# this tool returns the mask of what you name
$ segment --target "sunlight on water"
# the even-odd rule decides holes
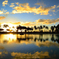
[[[59,35],[57,34],[26,34],[22,35],[18,34],[0,34],[0,58],[5,59],[10,59],[8,58],[12,59],[16,58],[14,59],[18,58],[54,58],[52,57],[56,58],[59,58],[58,56],[59,54],[58,50],[59,52]],[[8,57],[7,58],[7,56],[8,56]],[[36,57],[34,57],[34,56],[35,56]]]

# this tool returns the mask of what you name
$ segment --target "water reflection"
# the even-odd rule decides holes
[[[30,34],[32,35],[26,34],[22,35],[18,34],[1,34],[0,37],[0,43],[7,43],[11,42],[15,43],[13,42],[17,43],[17,42],[21,43],[23,41],[25,42],[23,43],[28,42],[29,45],[29,42],[33,43],[33,42],[37,43],[35,42],[46,42],[46,41],[59,43],[59,35],[58,34],[54,34],[44,35],[46,34],[42,35],[44,34],[40,35],[36,35]]]
[[[59,34],[39,34],[39,35],[38,34],[24,34],[24,35],[20,35],[20,34],[0,34],[0,58],[6,59],[6,58],[9,59],[9,58],[12,59],[12,58],[15,58],[16,59],[16,58],[21,58],[22,56],[23,58],[25,57],[30,59],[30,58],[33,58],[34,55],[37,58],[39,57],[39,58],[51,58],[54,57],[56,59],[56,58],[59,58],[58,54],[59,55],[59,52],[58,52],[59,51]],[[54,54],[52,55],[52,54]],[[29,58],[29,57],[31,57]],[[7,57],[8,56],[8,57]]]

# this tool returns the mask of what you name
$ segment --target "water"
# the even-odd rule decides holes
[[[25,59],[27,59],[25,58],[30,59],[34,58],[39,59],[59,59],[59,34],[28,34],[24,35],[26,34],[22,35],[18,34],[19,35],[15,34],[0,34],[0,59],[22,59],[20,58]]]

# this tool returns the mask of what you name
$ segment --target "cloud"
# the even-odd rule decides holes
[[[51,14],[50,16],[52,16]]]
[[[35,5],[39,5],[45,7],[43,6],[47,6],[43,3],[42,2],[38,3],[35,3]]]
[[[52,10],[52,12],[55,12],[55,10]]]
[[[34,26],[35,24],[35,22],[26,22],[21,24],[24,26]]]
[[[5,17],[4,16],[0,16],[0,20],[5,19]]]
[[[16,22],[14,23],[11,24],[17,25],[21,24],[21,22]]]
[[[9,12],[4,13],[7,14],[9,14]]]
[[[23,4],[19,4],[19,6],[15,6],[13,9],[15,10],[12,10],[13,15],[14,14],[19,13],[33,13],[43,15],[48,15],[50,10],[55,8],[57,6],[55,5],[50,7],[44,8],[43,6],[37,7],[39,8],[34,7],[30,7],[29,4],[30,3],[25,3]]]
[[[0,14],[3,14],[3,11],[0,10]]]
[[[3,7],[4,6],[8,4],[8,0],[6,0],[2,2]]]
[[[40,19],[36,20],[37,23],[48,24],[50,24],[59,22],[59,18],[55,19]]]
[[[10,7],[14,7],[15,6],[14,3],[11,3]]]
[[[56,7],[59,8],[59,5]]]
[[[17,5],[19,5],[19,2],[16,2],[18,3],[14,3]]]
[[[3,9],[2,12],[0,9],[0,14],[5,14],[5,15],[10,13],[8,11]]]
[[[17,25],[28,26],[34,26],[35,24],[35,22],[14,22],[16,23],[9,22],[12,24]]]

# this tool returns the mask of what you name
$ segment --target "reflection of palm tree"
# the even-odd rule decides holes
[[[54,34],[52,34],[52,36],[51,40],[54,41]]]
[[[5,29],[0,29],[0,33],[1,32]]]

